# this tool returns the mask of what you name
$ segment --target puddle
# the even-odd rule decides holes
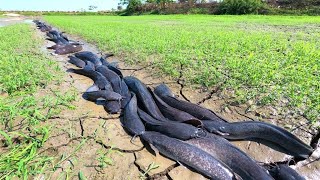
[[[12,25],[19,23],[23,23],[30,24],[34,23],[32,21],[32,19],[26,19],[26,17],[2,17],[4,18],[0,18],[0,27],[2,27]]]

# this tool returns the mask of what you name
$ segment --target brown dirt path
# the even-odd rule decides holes
[[[202,176],[168,159],[161,156],[157,156],[145,149],[139,139],[134,140],[134,144],[130,143],[131,138],[123,129],[119,120],[119,115],[109,115],[102,107],[83,99],[82,94],[93,82],[88,78],[75,74],[66,72],[62,83],[59,88],[63,92],[74,88],[77,93],[77,100],[73,103],[77,108],[74,110],[65,110],[60,115],[50,119],[49,123],[53,125],[51,136],[43,149],[43,153],[60,158],[57,161],[57,169],[53,172],[48,172],[38,178],[53,179],[79,179],[79,173],[81,173],[88,179],[143,179],[147,178],[152,179],[207,179]],[[278,114],[275,114],[272,107],[267,107],[253,111],[249,111],[242,106],[230,104],[226,95],[217,88],[203,90],[202,88],[183,85],[183,68],[181,71],[181,75],[179,79],[171,79],[167,77],[160,76],[156,71],[151,63],[144,67],[129,65],[123,62],[121,57],[113,57],[109,61],[119,61],[119,66],[124,75],[134,75],[148,85],[152,87],[164,82],[172,89],[175,94],[192,102],[197,103],[212,110],[221,116],[231,121],[238,121],[252,119],[258,119],[281,126],[286,128],[306,142],[310,142],[315,132],[310,130],[310,126],[304,118],[292,121],[291,117],[285,118]],[[264,162],[285,161],[290,157],[283,154],[258,143],[245,141],[235,141],[234,144],[259,162]],[[306,160],[293,167],[309,179],[318,179],[320,176],[320,165],[319,161]],[[62,69],[65,70],[75,67],[67,62],[68,56],[56,56],[55,58],[59,63]],[[95,46],[85,43],[84,49],[99,54],[100,52]],[[43,46],[41,50],[47,53],[51,53],[44,48],[54,44],[50,42],[46,42]],[[83,42],[80,38],[68,34],[71,39]],[[148,168],[153,163],[159,167],[149,171]],[[45,33],[42,33],[35,29],[39,36],[45,37]],[[313,160],[320,157],[319,153],[315,153]],[[289,122],[299,122],[298,124]]]

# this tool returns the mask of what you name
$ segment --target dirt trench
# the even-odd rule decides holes
[[[59,164],[54,172],[48,172],[39,176],[39,178],[62,179],[79,179],[80,173],[88,179],[172,179],[176,180],[185,179],[207,179],[200,175],[175,162],[160,155],[156,155],[145,147],[138,138],[131,143],[131,137],[123,129],[119,120],[119,115],[111,115],[106,112],[103,107],[83,99],[82,94],[87,88],[93,84],[92,80],[86,77],[72,73],[66,72],[59,89],[63,92],[75,89],[77,96],[77,100],[73,103],[77,108],[74,110],[65,110],[59,115],[54,117],[47,121],[53,126],[50,138],[45,144],[42,153],[61,158],[57,162]],[[154,87],[161,83],[167,84],[178,97],[201,105],[210,109],[230,121],[257,120],[257,119],[290,129],[292,133],[299,137],[308,144],[317,133],[311,130],[308,121],[302,117],[298,121],[282,117],[275,113],[273,107],[266,107],[253,112],[248,112],[245,106],[230,104],[218,87],[210,89],[204,89],[200,87],[191,87],[184,84],[183,66],[181,67],[179,79],[173,79],[159,75],[151,64],[143,67],[125,64],[121,57],[116,56],[108,59],[110,61],[118,61],[120,69],[125,76],[132,75],[138,78],[148,86]],[[231,142],[259,162],[269,163],[274,162],[287,162],[291,157],[282,153],[278,152],[258,143],[246,141],[236,141]],[[320,177],[319,148],[319,143],[316,142],[317,149],[311,158],[304,161],[296,162],[291,166],[308,179],[317,179]],[[72,64],[68,63],[68,55],[59,55],[53,57],[59,64],[61,68],[65,71],[69,68],[75,68]],[[67,35],[70,39],[79,41],[84,43],[84,49],[99,54],[101,53],[95,46],[84,42],[81,38],[68,34]],[[51,55],[53,54],[45,48],[55,44],[47,40],[40,50]],[[46,39],[46,35],[35,28],[36,34]]]

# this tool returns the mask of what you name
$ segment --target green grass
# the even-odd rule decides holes
[[[34,30],[28,25],[13,25],[0,28],[0,61],[0,143],[0,179],[10,179],[14,178],[23,179],[28,179],[33,176],[40,174],[52,166],[53,158],[39,153],[39,150],[50,136],[51,125],[44,122],[50,117],[59,113],[62,107],[67,107],[72,108],[69,103],[76,97],[70,93],[62,94],[56,91],[42,94],[39,92],[48,85],[53,82],[57,83],[62,74],[57,64],[41,53],[39,46],[41,42],[39,38],[35,36]]]
[[[220,16],[198,15],[169,15],[167,16],[133,16],[129,17],[109,16],[46,16],[45,20],[67,32],[79,35],[88,41],[97,44],[101,50],[110,51],[122,56],[129,62],[137,62],[142,64],[151,61],[156,64],[161,71],[173,77],[178,77],[181,64],[184,68],[183,72],[186,83],[194,83],[210,87],[218,84],[225,90],[232,92],[230,96],[235,98],[231,101],[238,103],[243,103],[249,100],[253,100],[255,104],[261,106],[265,105],[284,106],[306,117],[314,123],[319,119],[320,111],[320,74],[319,70],[320,60],[320,31],[318,27],[320,22],[320,17],[298,16]]]

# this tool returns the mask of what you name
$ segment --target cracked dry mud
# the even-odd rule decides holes
[[[185,179],[208,179],[201,175],[188,169],[185,167],[152,151],[149,147],[144,147],[139,138],[137,138],[131,143],[131,137],[124,131],[119,120],[119,114],[115,115],[110,115],[100,106],[92,102],[87,101],[82,98],[82,94],[88,87],[92,85],[93,81],[86,77],[72,73],[65,73],[63,82],[60,86],[60,91],[68,91],[74,88],[77,93],[77,100],[72,104],[77,107],[75,110],[66,110],[57,116],[48,121],[53,126],[51,136],[45,144],[42,152],[63,159],[55,172],[47,172],[44,176],[54,179],[63,179],[67,176],[71,179],[78,179],[78,173],[82,172],[87,179],[142,179],[146,178],[151,179],[172,179],[176,180]],[[123,62],[120,57],[112,57],[108,61],[119,61],[119,67],[125,76],[132,75],[138,78],[149,86],[154,87],[163,82],[167,84],[178,97],[199,104],[212,110],[221,116],[232,122],[246,120],[253,120],[257,119],[287,128],[305,142],[309,143],[316,132],[312,131],[306,119],[302,117],[298,120],[286,119],[273,113],[272,108],[267,107],[260,110],[262,113],[252,112],[246,112],[246,106],[235,106],[227,105],[229,100],[224,98],[223,94],[218,88],[214,88],[204,91],[200,88],[186,86],[183,82],[183,67],[182,67],[179,79],[171,79],[167,77],[159,77],[159,74],[152,74],[154,67],[149,65],[141,67],[129,65]],[[267,163],[274,162],[280,162],[288,160],[289,156],[271,149],[261,144],[247,141],[234,141],[232,143],[258,161]],[[320,156],[319,149],[319,144],[317,143],[318,149],[311,158],[291,166],[308,179],[317,179],[320,175],[320,164],[318,160]],[[52,57],[58,61],[63,70],[75,67],[67,62],[68,58],[66,55]],[[98,54],[101,52],[92,45],[85,43],[84,50],[88,50]],[[51,53],[45,47],[53,45],[53,43],[46,41],[41,50],[47,53]],[[159,167],[149,171],[148,168],[153,163]],[[83,42],[80,38],[69,35],[69,38]],[[39,35],[45,38],[45,34],[35,30]],[[261,118],[261,114],[264,114],[265,118]]]

